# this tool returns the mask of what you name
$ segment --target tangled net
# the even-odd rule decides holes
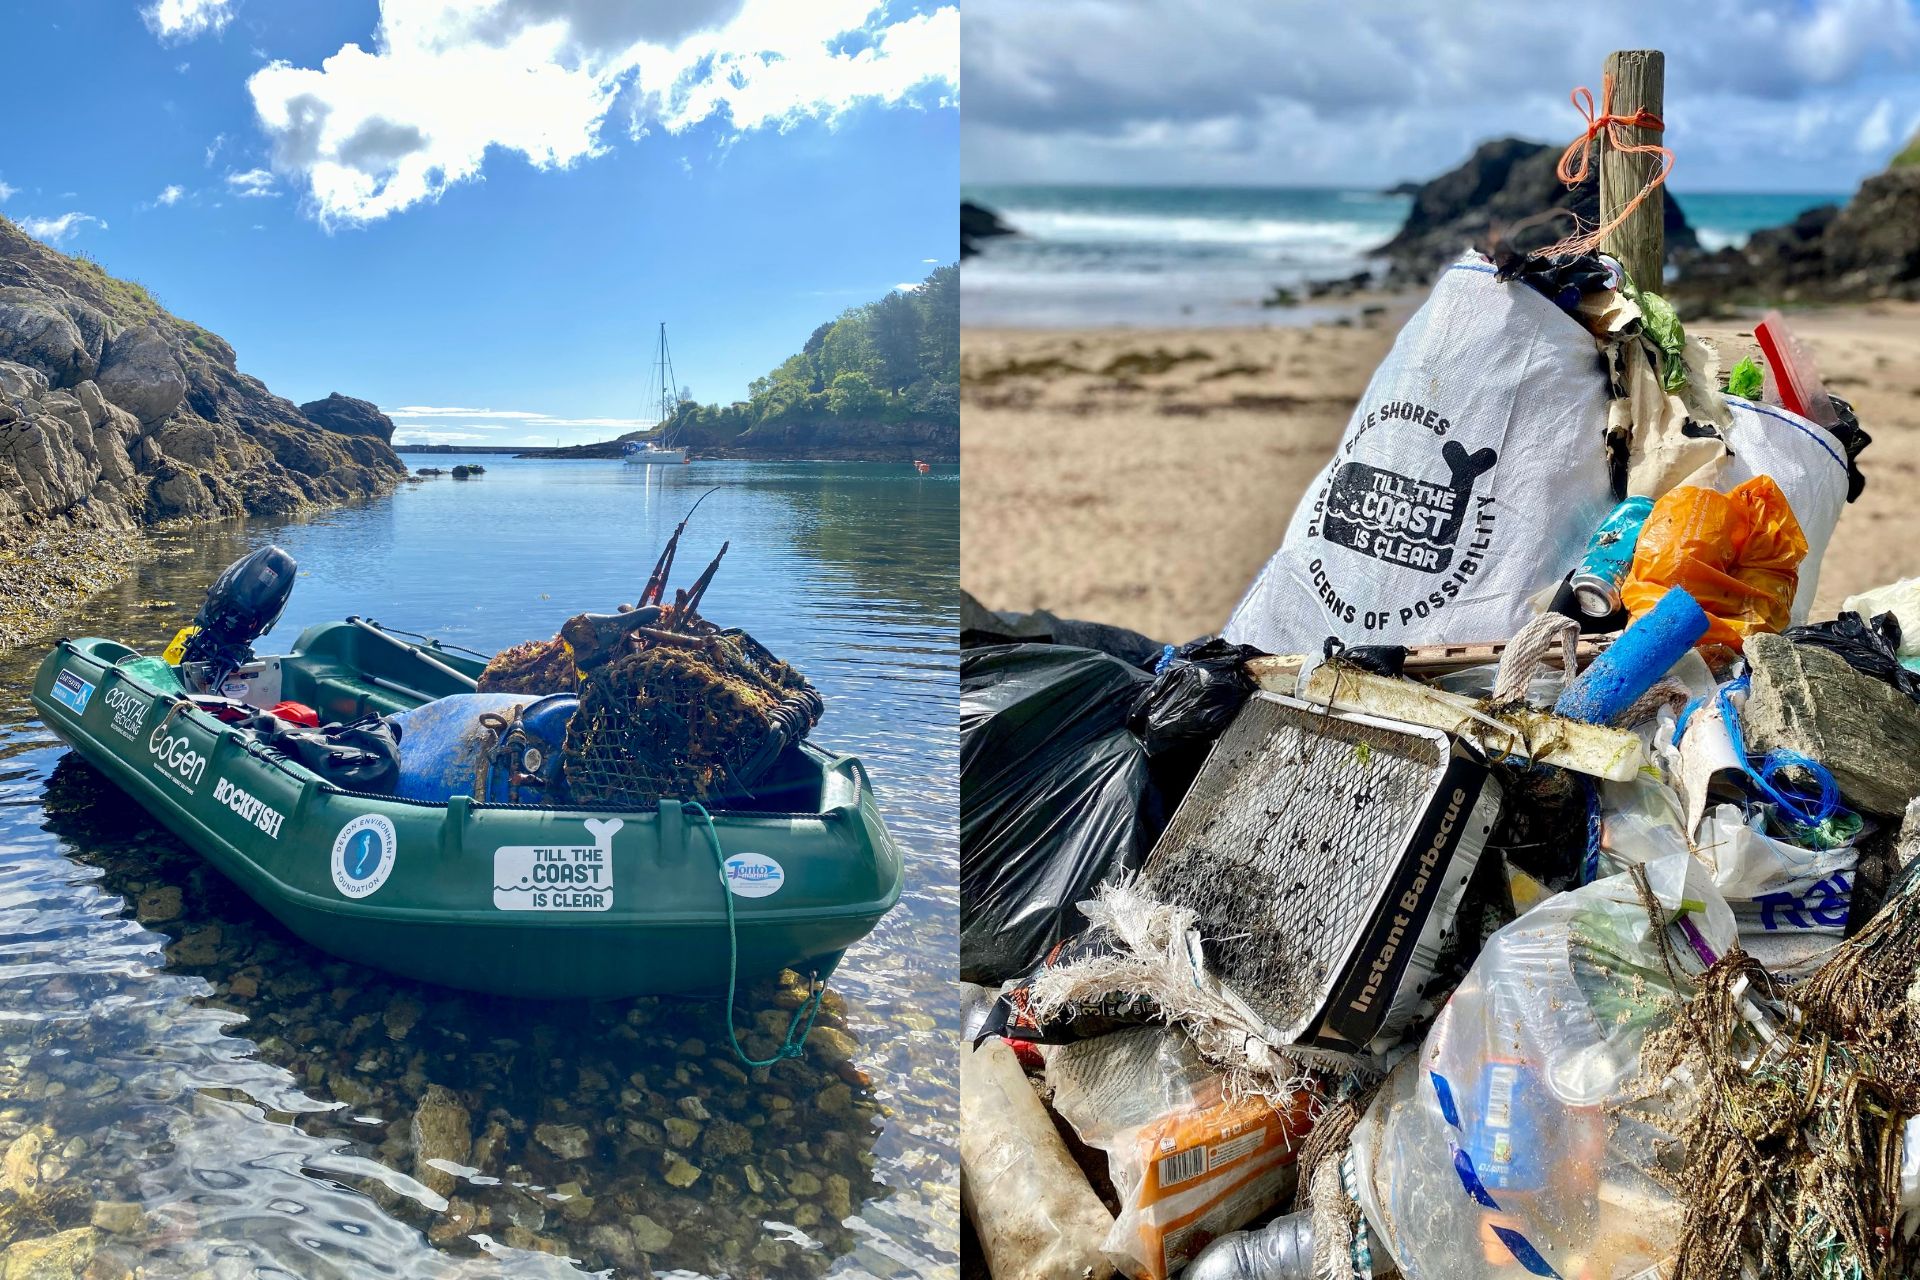
[[[1703,975],[1696,995],[1679,1007],[1671,1023],[1648,1036],[1641,1060],[1650,1100],[1663,1080],[1688,1079],[1699,1100],[1677,1126],[1667,1119],[1679,1165],[1660,1174],[1687,1209],[1671,1280],[1727,1280],[1756,1275],[1851,1280],[1892,1280],[1920,1273],[1920,1249],[1899,1230],[1898,1180],[1904,1122],[1920,1108],[1920,891],[1910,886],[1805,982],[1783,992],[1759,962],[1736,949]],[[1787,1009],[1769,1043],[1749,1019],[1756,1006]]]
[[[572,647],[562,638],[557,636],[549,640],[525,642],[502,651],[492,658],[478,680],[477,691],[542,695],[566,692],[579,692],[580,674],[576,666]]]

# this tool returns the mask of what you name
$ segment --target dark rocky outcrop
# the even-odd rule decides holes
[[[0,217],[0,422],[0,547],[46,526],[128,529],[176,518],[215,518],[246,514],[285,515],[306,507],[385,491],[406,471],[383,439],[325,431],[303,412],[237,369],[232,348],[215,335],[164,310],[142,286],[112,277],[92,261],[68,257],[32,239]]]
[[[1920,166],[1898,165],[1867,179],[1844,207],[1824,206],[1805,212],[1788,225],[1756,232],[1745,245],[1684,260],[1671,293],[1696,310],[1740,304],[1757,305],[1778,302],[1844,302],[1883,298],[1920,298]]]
[[[90,260],[68,257],[34,240],[0,216],[0,596],[33,608],[0,610],[0,645],[17,640],[54,612],[124,571],[144,526],[177,519],[212,519],[247,514],[276,516],[389,490],[406,471],[384,439],[328,431],[237,368],[231,346],[205,329],[170,314],[140,285],[111,276]],[[83,564],[89,547],[100,548],[98,565]],[[49,554],[62,560],[59,574],[47,567]]]
[[[1568,209],[1586,225],[1597,224],[1599,211],[1597,163],[1587,181],[1571,189],[1559,180],[1556,170],[1561,149],[1512,137],[1483,142],[1463,164],[1413,189],[1413,204],[1399,233],[1373,252],[1388,261],[1389,284],[1423,285],[1469,246],[1487,249],[1495,238],[1523,249],[1542,247],[1570,233],[1574,224],[1567,216],[1543,217],[1549,210]],[[1669,193],[1665,200],[1666,245],[1670,257],[1696,249],[1698,241],[1677,200]]]
[[[300,406],[301,413],[317,424],[339,434],[370,437],[390,442],[394,431],[394,425],[391,419],[370,402],[334,392],[324,399],[308,402]]]
[[[965,258],[978,253],[977,241],[985,239],[1016,234],[1015,229],[1007,224],[992,210],[980,205],[963,200],[960,205],[961,258]]]

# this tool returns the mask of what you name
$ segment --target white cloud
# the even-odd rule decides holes
[[[225,179],[228,186],[238,196],[244,198],[261,198],[279,195],[274,186],[275,179],[272,172],[264,168],[255,168],[250,170],[229,172]]]
[[[456,444],[481,440],[483,437],[470,432],[452,431],[434,431],[418,429],[408,429],[404,434],[397,428],[395,434],[394,445],[430,444]]]
[[[1868,155],[1877,156],[1886,151],[1895,140],[1894,127],[1894,105],[1890,99],[1883,97],[1876,104],[1859,126],[1854,143],[1855,150]]]
[[[62,244],[85,227],[92,225],[103,231],[108,229],[108,224],[101,218],[81,212],[71,211],[57,216],[45,217],[28,217],[20,220],[18,226],[29,235],[55,245]]]
[[[141,16],[154,35],[166,42],[188,41],[208,33],[219,33],[232,19],[231,0],[156,0],[141,10]]]
[[[155,199],[155,203],[164,207],[171,206],[179,202],[185,195],[184,188],[177,184],[168,184],[158,195]]]
[[[18,189],[10,185],[3,181],[0,181],[0,202],[3,202],[16,194]]]
[[[217,133],[215,138],[208,145],[205,150],[205,166],[211,167],[219,153],[228,141],[226,133]]]
[[[903,282],[894,285],[894,291],[904,293],[909,293],[917,291],[921,286],[920,282]]]
[[[275,146],[275,167],[307,184],[316,216],[327,225],[375,220],[440,195],[448,186],[480,177],[489,147],[516,152],[538,168],[564,167],[604,152],[607,120],[618,108],[632,139],[662,130],[672,135],[712,119],[726,122],[734,135],[759,128],[787,129],[807,119],[831,122],[861,103],[954,102],[959,88],[959,11],[954,5],[892,21],[873,0],[701,0],[679,5],[636,5],[624,0],[382,0],[382,21],[371,51],[350,43],[312,69],[275,61],[248,80],[254,107]]]

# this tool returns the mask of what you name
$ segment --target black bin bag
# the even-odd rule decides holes
[[[1114,874],[1138,870],[1160,828],[1144,748],[1127,727],[1128,710],[1149,679],[1145,672],[1097,651],[1056,645],[1029,644],[971,649],[961,657],[961,977],[991,987],[1029,970],[1056,943],[1085,927],[1077,905]]]

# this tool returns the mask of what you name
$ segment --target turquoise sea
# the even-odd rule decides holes
[[[1363,189],[1230,187],[1016,186],[968,185],[962,195],[995,210],[1022,234],[990,241],[962,270],[963,321],[970,326],[1056,327],[1222,325],[1311,322],[1325,317],[1325,308],[1262,309],[1258,303],[1276,286],[1298,289],[1305,281],[1349,276],[1368,267],[1367,251],[1392,237],[1404,218],[1411,199]],[[1742,244],[1753,231],[1789,221],[1807,208],[1847,199],[1836,193],[1676,193],[1706,248]]]

